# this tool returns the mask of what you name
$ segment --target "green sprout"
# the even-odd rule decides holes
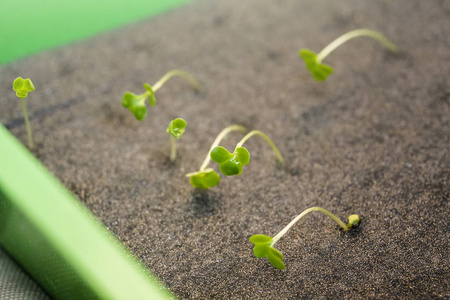
[[[231,153],[226,149],[220,146],[216,146],[215,148],[211,150],[210,155],[211,159],[219,164],[220,170],[223,174],[227,176],[240,175],[242,172],[242,167],[246,165],[250,162],[250,154],[246,148],[242,147],[245,142],[251,137],[255,135],[259,135],[265,139],[267,143],[271,146],[278,160],[282,164],[284,164],[284,160],[279,150],[278,149],[269,137],[260,131],[255,130],[250,132],[237,144],[235,149],[233,153]]]
[[[208,165],[211,159],[210,154],[213,149],[218,146],[221,141],[232,131],[240,131],[244,133],[246,132],[246,128],[242,126],[238,125],[231,125],[222,130],[216,138],[213,143],[204,161],[200,167],[199,171],[186,174],[186,177],[190,177],[190,181],[191,185],[198,189],[207,189],[216,186],[220,181],[220,176],[211,168],[207,168]]]
[[[29,148],[34,148],[34,145],[31,128],[27,112],[25,100],[24,100],[28,95],[28,93],[35,90],[35,88],[32,82],[29,78],[25,79],[19,77],[14,80],[13,84],[13,88],[16,92],[16,96],[20,98],[21,98],[23,113],[25,121],[26,128]]]
[[[318,207],[311,207],[300,214],[294,219],[283,229],[273,238],[267,235],[257,234],[250,237],[249,241],[253,243],[254,245],[253,251],[256,257],[261,258],[267,257],[270,263],[276,268],[282,270],[286,268],[282,260],[283,256],[281,252],[274,248],[275,243],[298,221],[307,214],[312,211],[320,211],[324,213],[336,221],[343,231],[347,231],[358,227],[360,223],[360,219],[358,215],[353,214],[348,217],[348,223],[346,224],[343,222],[336,216],[330,212],[322,208]]]
[[[146,117],[147,113],[146,100],[149,99],[149,104],[153,107],[156,103],[155,92],[159,89],[171,78],[175,76],[181,77],[187,80],[193,87],[197,91],[201,91],[201,85],[193,76],[186,72],[179,70],[172,70],[167,73],[159,80],[152,86],[146,83],[143,85],[146,92],[139,95],[129,92],[124,93],[122,100],[122,105],[130,110],[134,115],[137,120],[141,121]]]
[[[387,47],[391,51],[395,53],[398,51],[397,47],[383,35],[376,31],[365,29],[360,29],[351,31],[341,36],[332,42],[321,51],[317,54],[309,49],[300,49],[299,53],[300,57],[304,60],[307,68],[312,74],[314,78],[318,81],[325,81],[329,75],[333,73],[333,68],[326,64],[322,64],[322,61],[333,51],[338,47],[349,40],[358,37],[362,36],[366,36],[375,39],[379,41]]]
[[[170,161],[174,161],[176,158],[176,139],[180,139],[183,134],[184,134],[185,130],[185,128],[187,124],[185,120],[181,118],[177,118],[173,120],[172,120],[169,125],[166,132],[170,133],[171,143]]]

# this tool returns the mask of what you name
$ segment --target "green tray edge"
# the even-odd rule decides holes
[[[7,129],[0,125],[0,244],[44,289],[52,298],[59,299],[167,299],[174,298],[141,263],[135,259],[117,239],[53,176],[47,170]]]

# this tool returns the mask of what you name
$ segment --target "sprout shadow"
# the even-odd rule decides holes
[[[217,213],[220,206],[221,200],[222,197],[215,193],[208,190],[201,190],[195,189],[190,193],[191,197],[191,202],[193,211],[195,215],[200,216],[210,216]]]
[[[360,221],[357,227],[351,229],[345,232],[338,226],[337,225],[337,229],[341,231],[341,236],[346,237],[350,239],[355,239],[360,238],[363,231],[364,223],[364,217],[360,216],[359,215]]]

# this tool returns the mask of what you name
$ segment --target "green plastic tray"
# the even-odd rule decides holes
[[[0,244],[46,291],[52,298],[59,299],[166,299],[172,297],[157,281],[125,248],[72,194],[63,187],[29,151],[0,124]]]

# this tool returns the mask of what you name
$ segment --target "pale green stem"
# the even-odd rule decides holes
[[[139,103],[143,105],[145,105],[146,100],[147,98],[150,94],[150,92],[148,91],[144,93],[136,96],[138,97],[136,98],[140,99]]]
[[[271,146],[278,160],[281,164],[284,164],[284,159],[279,150],[276,146],[268,136],[262,132],[258,130],[254,130],[250,132],[236,145],[236,149],[243,146],[244,143],[250,138],[255,135],[259,135],[264,138],[267,143]]]
[[[201,172],[205,170],[209,163],[211,159],[210,154],[213,149],[218,146],[223,139],[224,139],[227,134],[233,131],[240,131],[244,133],[246,132],[246,128],[242,126],[238,125],[231,125],[222,130],[216,138],[213,143],[204,161],[199,170],[199,172]]]
[[[171,135],[170,134],[171,140],[171,144],[170,161],[172,161],[173,162],[176,158],[176,139]]]
[[[349,40],[357,37],[364,36],[370,37],[379,41],[383,44],[393,52],[397,52],[397,47],[383,35],[380,33],[372,30],[364,29],[359,29],[357,30],[351,31],[339,37],[332,42],[321,51],[317,54],[317,62],[320,63],[333,51],[338,47]]]
[[[330,212],[322,208],[318,207],[311,207],[300,214],[294,219],[282,230],[274,237],[272,243],[271,241],[271,246],[273,246],[292,226],[304,216],[310,212],[313,211],[320,211],[324,213],[330,217],[334,220],[341,226],[344,231],[347,231],[349,228],[346,224],[342,222],[339,218]]]
[[[175,76],[179,76],[187,80],[194,88],[194,89],[198,91],[201,90],[201,85],[193,76],[186,72],[179,70],[172,70],[167,73],[159,80],[152,86],[153,92],[155,92],[160,88],[171,78]]]
[[[21,98],[22,107],[25,121],[26,129],[27,133],[28,141],[29,148],[34,148],[34,145],[32,136],[32,132],[28,116],[26,106],[25,99],[23,98]]]

